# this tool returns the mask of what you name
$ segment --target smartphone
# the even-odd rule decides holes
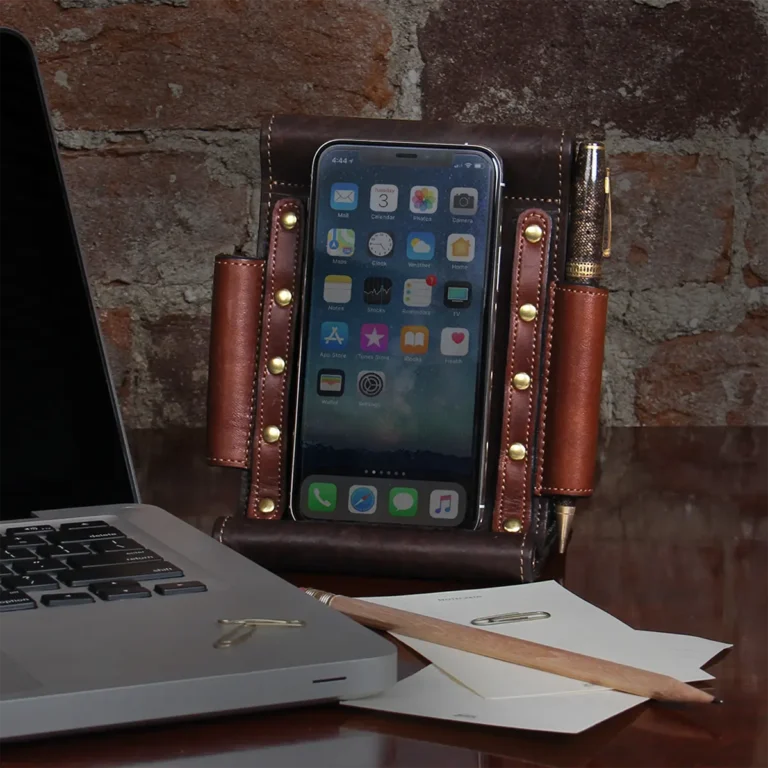
[[[290,504],[293,518],[369,524],[475,528],[483,520],[488,395],[498,269],[498,231],[502,171],[500,159],[488,148],[466,145],[421,145],[333,141],[320,148],[314,160],[299,353]]]

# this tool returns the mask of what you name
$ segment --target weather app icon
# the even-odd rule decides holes
[[[420,261],[433,260],[435,252],[435,237],[433,233],[427,232],[413,232],[408,234],[407,243],[407,257],[409,260]]]

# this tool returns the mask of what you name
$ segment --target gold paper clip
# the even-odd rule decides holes
[[[250,638],[258,627],[299,628],[305,626],[305,622],[301,620],[255,619],[219,619],[218,623],[222,625],[229,625],[234,626],[232,630],[221,637],[214,644],[214,648],[228,648],[241,643]]]
[[[551,614],[543,611],[535,611],[531,612],[516,612],[473,619],[470,624],[477,626],[486,626],[499,624],[538,620],[550,618]]]

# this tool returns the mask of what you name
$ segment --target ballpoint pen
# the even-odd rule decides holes
[[[606,158],[605,145],[600,142],[586,141],[579,145],[575,160],[572,193],[572,209],[568,237],[568,248],[565,269],[565,281],[570,284],[592,286],[598,286],[602,268],[602,259],[610,256],[611,238],[611,210],[610,179]],[[555,508],[557,520],[559,552],[564,553],[572,528],[576,507],[576,499],[566,496],[555,497]]]

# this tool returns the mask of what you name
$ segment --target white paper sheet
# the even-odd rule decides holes
[[[672,642],[659,633],[637,632],[616,618],[576,596],[554,581],[531,584],[454,592],[372,598],[368,601],[404,609],[470,626],[472,619],[511,612],[546,611],[550,618],[522,623],[509,623],[484,628],[498,633],[621,663],[671,676],[689,682],[711,679],[711,675],[700,670],[701,664],[727,646],[698,638],[686,645],[682,638]],[[501,699],[606,690],[591,684],[397,635],[399,639],[480,696],[491,699]],[[689,653],[689,648],[695,644],[697,653]]]
[[[348,706],[463,722],[550,732],[578,733],[647,700],[641,697],[591,686],[557,676],[406,638],[400,638],[430,659],[437,656],[447,668],[448,675],[434,664],[401,681],[388,691],[370,698],[344,702]],[[371,601],[467,624],[474,618],[514,611],[548,611],[553,617],[524,625],[510,624],[497,626],[503,633],[560,647],[574,647],[574,638],[588,646],[580,651],[595,655],[612,650],[611,643],[621,645],[625,662],[637,667],[639,658],[653,661],[660,667],[673,670],[674,676],[687,682],[712,678],[698,668],[730,645],[692,636],[635,630],[572,594],[553,581],[534,584],[484,590],[377,598]],[[507,694],[501,697],[482,697],[466,686],[468,681],[480,688]],[[504,679],[496,686],[494,676]]]
[[[347,706],[411,715],[502,727],[565,733],[578,733],[643,702],[643,698],[613,691],[599,691],[535,697],[503,699],[484,699],[453,681],[434,666],[430,666],[401,681],[384,693],[370,698],[344,702]]]

